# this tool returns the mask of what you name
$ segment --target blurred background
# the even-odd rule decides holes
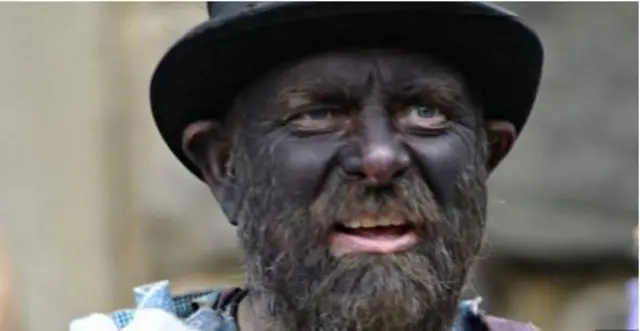
[[[243,284],[234,229],[228,225],[206,188],[179,165],[162,142],[153,125],[147,100],[150,74],[165,50],[188,29],[207,17],[203,4],[189,3],[1,3],[0,8],[0,264],[0,331],[66,330],[69,320],[87,313],[125,307],[133,303],[132,286],[150,281],[169,278],[176,292],[219,284]],[[480,293],[491,313],[534,322],[544,330],[583,331],[599,328],[625,328],[628,307],[625,284],[639,272],[632,234],[638,219],[638,3],[575,3],[501,3],[524,17],[539,33],[546,48],[546,61],[540,94],[532,117],[512,153],[491,178],[488,243],[470,282],[469,294]]]

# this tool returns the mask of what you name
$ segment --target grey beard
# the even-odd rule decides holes
[[[454,204],[442,206],[436,202],[432,193],[417,173],[410,171],[394,185],[393,196],[372,197],[358,183],[342,183],[339,177],[331,178],[324,191],[310,207],[304,202],[295,200],[295,193],[279,191],[277,169],[265,169],[266,162],[255,162],[256,158],[241,157],[237,160],[250,167],[239,173],[238,178],[245,178],[246,191],[238,217],[238,232],[245,255],[248,290],[261,304],[265,330],[294,331],[306,330],[323,331],[414,330],[449,331],[457,310],[458,301],[469,269],[482,244],[486,211],[486,191],[483,153],[478,153],[459,177],[456,183]],[[404,253],[383,255],[345,257],[338,259],[332,256],[324,243],[334,219],[350,219],[349,215],[361,212],[364,207],[398,214],[417,223],[424,234],[422,244]]]

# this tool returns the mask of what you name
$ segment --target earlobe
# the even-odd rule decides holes
[[[489,142],[489,155],[487,163],[488,171],[491,173],[511,149],[516,139],[516,130],[512,123],[502,120],[491,120],[486,123],[486,130]]]
[[[233,170],[229,168],[228,164],[231,146],[231,142],[229,136],[217,122],[211,121],[200,121],[189,124],[183,133],[182,147],[185,153],[190,159],[200,170],[203,179],[208,185],[211,191],[219,203],[223,211],[235,226],[236,202],[236,191],[235,178]]]

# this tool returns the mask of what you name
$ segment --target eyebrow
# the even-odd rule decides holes
[[[343,104],[350,103],[355,100],[357,92],[343,79],[339,77],[311,77],[313,78],[302,79],[288,83],[281,88],[277,95],[276,100],[279,112],[286,114],[299,110],[313,104],[325,102]],[[414,102],[418,100],[436,103],[448,108],[458,108],[464,101],[464,88],[462,84],[451,77],[431,76],[415,76],[395,82],[389,82],[381,87],[391,100],[399,103]]]
[[[314,78],[302,80],[288,84],[279,91],[276,99],[279,106],[285,109],[295,109],[303,107],[309,104],[321,101],[344,102],[352,98],[352,94],[349,87],[344,80],[337,78],[320,78],[316,77]]]
[[[463,96],[463,89],[459,82],[454,80],[440,77],[417,77],[402,84],[393,84],[384,86],[385,91],[394,99],[403,99],[422,98],[432,100],[436,102],[450,103],[459,101]]]

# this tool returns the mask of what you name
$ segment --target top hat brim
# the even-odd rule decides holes
[[[435,54],[458,67],[472,86],[480,93],[486,118],[508,120],[520,133],[532,108],[537,92],[542,69],[543,51],[539,37],[516,16],[492,5],[474,2],[467,3],[401,2],[362,3],[356,2],[309,2],[287,3],[261,3],[225,16],[215,17],[197,26],[171,47],[162,59],[152,78],[150,96],[153,115],[157,126],[163,138],[177,158],[198,177],[202,178],[198,169],[187,157],[182,149],[182,134],[187,125],[198,120],[212,118],[224,118],[231,102],[241,89],[267,70],[282,63],[316,53],[345,48],[374,48],[397,49]]]

